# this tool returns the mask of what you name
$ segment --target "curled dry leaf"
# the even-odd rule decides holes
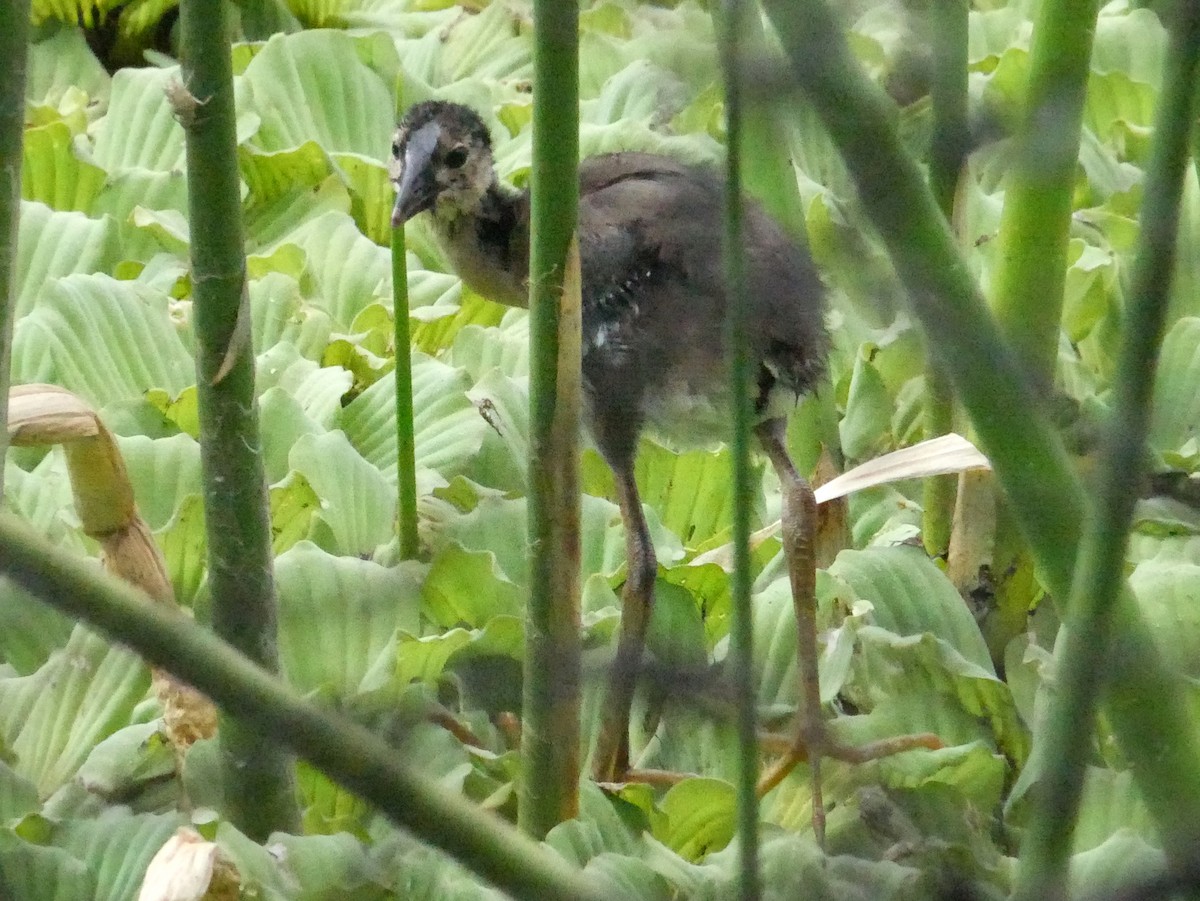
[[[76,508],[85,532],[100,541],[104,568],[145,592],[153,601],[173,607],[177,606],[160,550],[136,507],[131,482],[116,442],[93,408],[68,390],[52,385],[35,384],[14,387],[10,393],[9,432],[13,446],[60,444],[64,449]],[[155,692],[163,706],[167,736],[180,753],[198,739],[216,734],[216,712],[210,700],[157,668],[153,673]]]

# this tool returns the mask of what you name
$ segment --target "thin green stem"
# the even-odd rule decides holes
[[[228,644],[169,608],[148,603],[145,597],[129,585],[98,571],[90,562],[48,544],[14,516],[0,513],[0,571],[58,610],[88,622],[211,697],[228,714],[250,724],[271,743],[283,743],[422,840],[441,848],[465,865],[517,898],[596,901],[607,896],[567,863],[501,821],[403,763],[395,749],[357,723],[341,715],[320,710]]]
[[[581,319],[577,254],[574,241],[578,203],[578,8],[575,0],[536,0],[534,7],[534,60],[533,163],[531,185],[530,319],[531,346],[530,389],[531,420],[529,530],[532,552],[523,685],[522,776],[519,817],[522,828],[536,838],[577,813],[580,757],[580,497],[579,458]]]
[[[17,276],[16,267],[21,191],[21,175],[29,14],[29,0],[12,0],[0,5],[0,60],[4,61],[0,77],[0,506],[4,500],[4,463],[9,443],[7,421],[11,360],[11,346],[16,307]]]
[[[999,263],[991,289],[991,299],[1003,332],[1033,379],[1045,387],[1053,383],[1057,357],[1065,279],[1068,236],[1090,57],[1099,0],[1042,0],[1035,23],[1029,57],[1030,67],[1022,123],[1016,138],[1017,160],[1007,182],[998,241]]]
[[[761,879],[759,871],[757,709],[753,665],[753,626],[751,593],[750,508],[753,491],[750,460],[752,376],[749,360],[747,282],[741,164],[742,112],[740,73],[740,42],[746,29],[744,23],[754,8],[738,0],[723,0],[720,40],[725,86],[725,111],[727,140],[724,237],[725,279],[728,299],[725,328],[729,356],[733,416],[731,440],[731,462],[734,491],[732,533],[735,565],[731,580],[730,654],[737,711],[736,725],[738,738],[737,811],[740,862],[739,897],[745,901],[761,898]]]
[[[809,96],[858,185],[861,202],[883,238],[932,349],[951,378],[1013,507],[1051,596],[1059,602],[1069,596],[1086,503],[1084,493],[1057,434],[1013,354],[1005,344],[915,162],[905,152],[891,120],[894,110],[854,59],[836,20],[822,0],[763,0],[782,41],[796,77]],[[1120,743],[1172,857],[1200,844],[1200,756],[1195,719],[1178,676],[1165,666],[1127,592],[1117,599],[1118,635],[1107,663],[1113,678],[1108,710]]]
[[[227,5],[217,0],[184,0],[180,7],[185,85],[172,91],[175,115],[185,128],[186,143],[201,454],[213,626],[217,633],[269,671],[278,671],[275,594],[268,503],[254,391],[254,359],[244,257],[231,59],[226,27]],[[256,726],[227,718],[220,725],[220,745],[224,763],[225,795],[228,817],[249,836],[262,841],[273,831],[295,829],[298,819],[290,758]]]
[[[1140,232],[1113,391],[1113,404],[1094,484],[1096,505],[1086,524],[1069,605],[1069,625],[1059,636],[1055,682],[1038,751],[1045,771],[1033,794],[1034,808],[1023,842],[1016,897],[1028,901],[1066,898],[1069,855],[1093,730],[1095,709],[1109,664],[1106,649],[1111,642],[1113,610],[1125,586],[1122,576],[1130,527],[1144,466],[1155,373],[1169,305],[1184,175],[1188,164],[1190,132],[1197,107],[1195,83],[1200,55],[1200,6],[1193,2],[1177,4],[1178,18],[1170,40],[1142,204]]]
[[[405,234],[402,227],[393,229],[391,241],[395,366],[395,406],[397,441],[398,521],[400,559],[414,559],[419,549],[416,484],[410,325],[407,280]]]

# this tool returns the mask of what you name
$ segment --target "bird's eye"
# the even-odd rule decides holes
[[[444,163],[447,168],[454,169],[461,168],[465,163],[468,156],[467,149],[461,145],[453,148],[447,152],[444,159]]]
[[[392,142],[391,149],[392,156],[397,158],[400,156],[401,148],[400,141],[397,139]]]

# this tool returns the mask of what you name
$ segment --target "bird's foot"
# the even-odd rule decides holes
[[[773,734],[760,737],[760,744],[767,753],[781,754],[760,778],[757,789],[760,799],[775,788],[801,763],[806,761],[810,764],[813,799],[812,824],[818,844],[823,848],[825,835],[825,810],[821,788],[820,763],[823,757],[856,764],[883,758],[914,749],[938,750],[945,746],[939,737],[931,733],[920,733],[897,736],[860,745],[845,744],[832,737],[822,720],[814,727],[803,723],[791,739]]]

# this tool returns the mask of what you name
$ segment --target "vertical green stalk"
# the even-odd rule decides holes
[[[217,633],[270,672],[278,671],[275,598],[268,503],[254,391],[254,365],[237,168],[234,99],[225,5],[218,0],[186,0],[181,4],[184,86],[171,92],[174,110],[186,133],[194,313],[197,342],[197,370],[201,452],[213,625]],[[227,815],[238,828],[258,841],[274,831],[295,829],[297,813],[290,758],[272,737],[262,733],[255,724],[225,716],[219,724]]]
[[[998,240],[999,262],[992,287],[992,302],[1003,331],[1034,381],[1047,386],[1053,383],[1057,357],[1065,279],[1069,224],[1092,43],[1099,4],[1098,0],[1043,0],[1034,27],[1030,55],[1030,70],[1021,126],[1017,138],[1017,161],[1008,178]]]
[[[749,356],[746,252],[744,244],[741,163],[742,106],[741,101],[740,44],[750,12],[740,0],[724,0],[719,38],[725,86],[725,115],[727,136],[724,239],[725,277],[728,301],[725,324],[733,404],[731,460],[734,495],[732,538],[735,564],[731,582],[731,617],[730,654],[736,700],[739,761],[737,780],[737,815],[740,859],[739,898],[743,901],[756,901],[761,895],[758,853],[758,759],[756,697],[753,673],[753,633],[751,592],[750,507],[753,491],[750,461],[752,376]]]
[[[1141,211],[1140,230],[1113,391],[1114,398],[1094,485],[1096,504],[1086,523],[1069,606],[1069,627],[1062,631],[1057,646],[1056,678],[1038,751],[1045,771],[1033,794],[1034,809],[1022,843],[1016,898],[1026,901],[1063,899],[1067,894],[1068,862],[1093,730],[1096,703],[1109,665],[1107,650],[1111,640],[1113,610],[1125,585],[1122,577],[1130,525],[1145,465],[1145,452],[1159,348],[1165,327],[1176,254],[1176,240],[1191,128],[1197,109],[1195,85],[1200,54],[1200,6],[1195,1],[1176,4],[1177,18],[1169,45]],[[1168,848],[1175,839],[1162,837]]]
[[[7,416],[11,361],[11,344],[16,306],[16,265],[21,186],[22,145],[25,108],[25,95],[29,8],[29,0],[11,0],[0,5],[0,58],[4,67],[0,74],[0,505],[4,498],[4,463],[8,446]]]
[[[931,143],[930,184],[939,207],[948,222],[953,222],[955,198],[960,173],[966,160],[969,138],[967,115],[968,16],[969,0],[936,0],[926,13],[933,58],[931,93],[934,119]],[[933,556],[945,556],[949,546],[957,479],[953,474],[926,479],[923,488],[923,540],[926,551]],[[954,400],[950,382],[933,362],[926,364],[925,438],[939,437],[954,430]]]
[[[536,838],[577,813],[580,754],[580,502],[579,455],[581,319],[578,253],[575,242],[578,200],[578,8],[576,0],[534,0],[534,91],[530,269],[531,409],[530,487],[528,527],[532,553],[523,685],[522,772],[519,819],[522,828]]]
[[[764,5],[782,41],[796,79],[805,90],[856,181],[863,207],[879,230],[929,341],[974,423],[981,442],[1011,502],[1053,599],[1069,598],[1079,539],[1078,531],[1086,506],[1083,490],[1060,441],[1015,357],[1007,348],[915,162],[906,154],[891,122],[892,106],[857,64],[829,7],[820,0],[764,0]],[[1200,751],[1194,714],[1178,675],[1166,667],[1127,591],[1120,594],[1114,612],[1119,624],[1107,665],[1112,678],[1107,709],[1116,733],[1171,858],[1181,865],[1200,841]]]
[[[399,551],[401,559],[414,559],[419,550],[417,503],[410,330],[405,237],[404,228],[392,228],[391,249],[392,267],[395,367],[394,371],[397,442],[398,516]]]

